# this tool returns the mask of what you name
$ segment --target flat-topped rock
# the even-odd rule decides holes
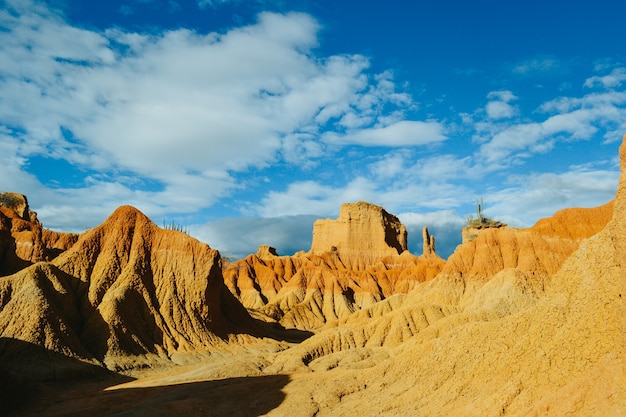
[[[352,260],[362,258],[373,260],[387,256],[398,255],[407,250],[407,232],[405,227],[396,216],[389,213],[380,206],[361,201],[356,203],[346,203],[341,205],[339,217],[335,220],[327,219],[314,222],[313,237],[310,253],[320,255],[329,252],[337,252],[342,260]]]

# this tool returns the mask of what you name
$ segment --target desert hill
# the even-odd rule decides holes
[[[269,336],[260,323],[252,319],[224,286],[221,272],[219,252],[181,232],[161,229],[135,208],[125,206],[119,208],[101,225],[82,234],[72,246],[50,262],[37,262],[13,274],[0,279],[0,334],[5,348],[0,352],[3,361],[11,359],[11,370],[24,366],[24,356],[20,362],[12,340],[25,342],[72,359],[112,369],[123,369],[169,361],[174,354],[202,351],[221,345],[236,335],[260,333]],[[48,371],[43,366],[41,372],[47,377],[59,372],[58,366]]]
[[[357,415],[468,416],[593,416],[622,415],[626,409],[626,223],[626,135],[620,150],[622,175],[614,202],[596,208],[563,210],[525,230],[505,227],[481,229],[475,238],[460,245],[446,262],[436,255],[433,238],[424,230],[424,253],[417,258],[402,247],[403,228],[380,208],[358,203],[358,215],[350,208],[334,222],[326,220],[314,251],[281,257],[270,247],[261,247],[257,254],[222,266],[218,252],[183,233],[160,229],[133,207],[121,207],[100,226],[86,232],[48,263],[23,254],[24,268],[0,279],[0,379],[21,398],[20,376],[62,379],[77,374],[94,376],[89,384],[41,385],[43,397],[19,409],[15,415],[161,415],[184,414],[202,415],[339,416]],[[23,222],[35,222],[4,206],[3,235],[3,263],[18,251],[13,229]],[[300,343],[276,342],[282,326],[315,330],[315,334]],[[125,377],[103,375],[105,367],[122,373]],[[251,317],[241,303],[257,318],[266,317],[266,325]]]

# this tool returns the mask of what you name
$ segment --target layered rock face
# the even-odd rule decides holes
[[[223,285],[219,252],[181,232],[160,229],[136,209],[126,206],[118,209],[101,225],[83,234],[74,245],[51,262],[40,262],[0,280],[0,335],[3,342],[14,340],[41,347],[50,352],[115,369],[125,368],[167,359],[177,352],[200,351],[221,343],[232,332],[242,328],[250,333],[251,319]],[[5,359],[15,354],[9,347],[2,350]]]
[[[14,273],[36,262],[52,260],[75,243],[78,237],[76,234],[55,232],[44,228],[37,218],[37,213],[30,210],[26,196],[16,193],[6,192],[0,194],[0,276]]]
[[[435,277],[445,262],[435,253],[434,238],[424,229],[425,253],[418,258],[407,251],[407,230],[397,218],[380,207],[364,202],[343,204],[337,220],[318,220],[314,225],[312,247],[308,253],[300,253],[294,256],[279,256],[267,247],[261,247],[256,255],[251,255],[243,260],[225,265],[223,272],[226,284],[244,305],[276,320],[286,327],[312,329],[347,316],[397,293],[406,293],[416,285]]]
[[[317,220],[314,224],[312,244],[309,254],[320,255],[330,252],[336,252],[346,266],[356,269],[366,268],[375,260],[388,256],[398,255],[407,250],[407,234],[406,229],[396,216],[390,214],[380,207],[363,201],[355,203],[346,203],[341,205],[339,217],[335,220]]]

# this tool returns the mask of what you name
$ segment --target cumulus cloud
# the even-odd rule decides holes
[[[504,166],[537,153],[542,153],[551,150],[557,140],[585,140],[589,139],[598,132],[600,126],[609,130],[619,130],[621,122],[626,118],[626,93],[614,91],[589,94],[580,98],[561,98],[543,104],[538,110],[548,113],[543,121],[502,124],[486,124],[483,129],[490,132],[491,138],[480,146],[480,156],[485,158],[489,163]]]
[[[506,188],[485,196],[485,201],[489,202],[489,215],[516,226],[529,227],[541,218],[551,216],[557,211],[563,208],[580,206],[593,207],[601,205],[613,199],[616,191],[619,178],[619,171],[615,169],[602,169],[587,167],[572,167],[572,169],[562,173],[550,173],[519,175],[511,177],[512,186]]]
[[[518,114],[517,108],[508,103],[518,98],[511,92],[506,90],[504,91],[494,91],[489,93],[488,96],[489,101],[486,106],[487,117],[491,119],[503,119],[510,118]]]
[[[511,105],[505,102],[501,101],[490,101],[486,106],[487,116],[491,119],[503,119],[513,117],[517,112],[515,108]]]
[[[25,179],[28,175],[28,159],[40,156],[66,161],[78,171],[99,173],[85,178],[81,187],[49,190],[41,184],[30,187],[54,196],[45,212],[53,213],[55,203],[94,195],[94,207],[140,202],[155,215],[168,210],[192,212],[209,206],[239,187],[234,174],[252,169],[261,169],[279,161],[302,166],[315,166],[315,159],[329,152],[321,138],[325,132],[350,130],[351,137],[360,141],[419,144],[442,139],[441,127],[435,122],[403,121],[404,110],[413,106],[410,96],[397,90],[392,73],[368,74],[369,60],[361,55],[316,56],[312,51],[318,44],[319,23],[310,16],[302,13],[261,13],[255,23],[221,32],[204,34],[184,29],[138,34],[120,29],[97,31],[71,26],[60,14],[36,2],[10,2],[0,15],[0,76],[0,125],[11,131],[12,142],[16,142],[13,167]],[[143,188],[124,183],[123,177],[138,177],[141,183],[157,185]],[[356,140],[342,140],[339,134],[335,145],[352,143]]]
[[[614,68],[610,74],[603,76],[594,76],[586,79],[584,85],[586,87],[602,86],[606,88],[610,88],[619,87],[626,79],[626,68]]]

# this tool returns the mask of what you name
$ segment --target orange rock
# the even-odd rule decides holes
[[[94,363],[102,363],[112,370],[167,360],[173,353],[205,350],[221,343],[233,332],[253,333],[252,320],[224,286],[220,266],[220,257],[217,251],[181,232],[161,229],[135,208],[124,205],[118,209],[101,225],[84,233],[73,245],[50,263],[40,262],[0,280],[0,335],[4,338],[21,340],[67,356]],[[47,234],[48,243],[63,246],[63,240],[59,235]]]
[[[317,220],[314,225],[312,242],[310,254],[320,255],[329,252],[337,252],[343,263],[353,269],[363,268],[376,259],[392,255],[398,255],[407,250],[407,234],[406,229],[396,216],[390,214],[381,207],[362,201],[355,203],[346,203],[341,205],[339,217],[335,220]]]
[[[425,253],[419,257],[410,254],[406,248],[406,229],[397,218],[380,207],[364,202],[342,205],[339,218],[335,220],[320,220],[315,223],[311,251],[293,257],[275,256],[262,246],[256,256],[252,254],[243,260],[224,265],[223,273],[228,287],[246,307],[261,312],[288,327],[307,329],[319,327],[330,321],[344,317],[397,293],[405,293],[421,282],[434,278],[443,266],[444,262],[435,252],[434,238],[424,229]]]
[[[0,276],[14,273],[36,262],[53,260],[57,255],[70,247],[77,239],[77,234],[54,232],[43,228],[37,217],[36,213],[30,210],[26,196],[16,193],[1,193],[0,198]]]

